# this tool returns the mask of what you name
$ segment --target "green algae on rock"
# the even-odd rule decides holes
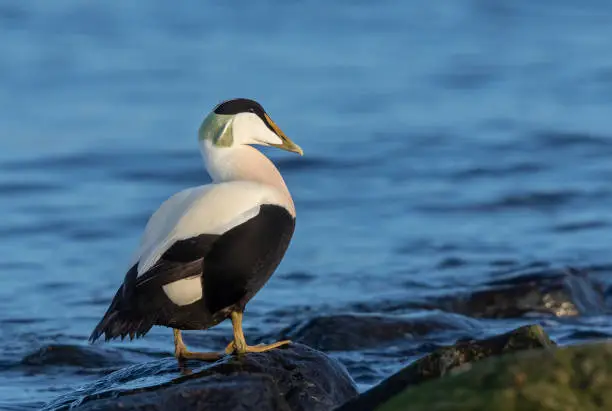
[[[414,387],[408,388],[375,409],[377,411],[398,411],[402,410],[419,411],[552,411],[591,411],[612,409],[612,343],[595,343],[548,350],[535,350],[527,352],[509,354],[477,363],[464,372],[449,376]]]
[[[539,325],[524,326],[504,334],[481,340],[460,341],[451,346],[440,348],[407,366],[378,385],[340,407],[337,411],[364,410],[374,410],[378,406],[408,387],[439,377],[467,366],[471,363],[488,357],[501,355],[512,352],[537,348],[549,348],[555,345]]]

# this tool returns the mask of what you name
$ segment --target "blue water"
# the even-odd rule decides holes
[[[92,369],[19,366],[23,357],[50,344],[87,345],[86,340],[119,285],[148,216],[166,197],[183,188],[208,182],[197,148],[196,131],[204,115],[221,100],[240,96],[258,99],[287,135],[303,147],[305,158],[267,150],[282,170],[298,208],[298,222],[292,245],[276,275],[249,306],[246,321],[252,332],[266,333],[291,317],[274,318],[270,314],[303,305],[328,310],[374,299],[419,296],[426,289],[447,293],[488,281],[500,265],[515,267],[541,261],[555,266],[611,263],[612,196],[612,3],[604,1],[425,2],[377,1],[300,2],[270,1],[211,4],[200,2],[0,2],[0,314],[0,409],[33,409],[52,398],[100,375]],[[144,340],[99,347],[130,354],[128,363],[172,350],[170,331],[156,327]],[[603,331],[610,330],[609,317],[573,319],[575,327]],[[201,334],[216,336],[215,345],[204,340],[200,347],[215,349],[230,335],[226,324]]]

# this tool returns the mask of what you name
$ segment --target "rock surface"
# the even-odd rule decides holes
[[[452,346],[440,348],[409,365],[367,392],[340,407],[337,411],[364,410],[373,410],[408,387],[442,376],[458,368],[466,367],[471,363],[491,356],[495,356],[511,352],[536,348],[549,348],[555,345],[548,337],[541,327],[536,325],[522,327],[505,334],[479,341],[466,341],[458,342]]]
[[[510,273],[506,276],[485,284],[484,289],[464,295],[446,297],[438,300],[437,305],[444,310],[471,316],[475,318],[516,318],[534,314],[564,317],[604,313],[606,309],[604,298],[604,290],[600,284],[592,280],[586,272],[571,268],[560,270],[547,269],[542,271]]]
[[[583,411],[608,410],[612,409],[612,344],[608,343],[591,344],[559,348],[554,350],[535,350],[527,352],[511,354],[474,364],[472,368],[462,373],[426,383],[417,387],[407,389],[375,409],[377,411],[487,411],[491,410],[504,411]]]
[[[527,270],[513,270],[495,275],[493,280],[479,285],[469,292],[458,292],[442,296],[432,295],[420,300],[405,300],[375,301],[355,304],[352,308],[355,312],[397,314],[417,310],[441,310],[480,319],[498,319],[540,316],[573,317],[584,315],[599,315],[609,313],[610,309],[606,299],[612,300],[607,294],[612,294],[612,289],[597,281],[595,276],[589,274],[589,270],[580,270],[572,268],[542,268]]]
[[[429,333],[452,330],[469,330],[478,326],[465,317],[449,313],[436,313],[411,317],[401,316],[361,314],[348,313],[333,315],[321,315],[293,325],[281,331],[280,335],[271,337],[279,340],[288,339],[299,342],[323,351],[347,351],[380,346],[394,341],[418,338]]]
[[[240,357],[228,357],[211,364],[195,361],[189,362],[180,370],[175,359],[169,358],[128,367],[112,373],[70,394],[62,396],[47,406],[47,410],[63,410],[72,406],[84,410],[205,410],[209,411],[220,410],[252,410],[305,411],[330,410],[357,395],[354,382],[340,363],[320,352],[299,344],[292,344],[287,348],[274,350],[264,353],[253,353]]]
[[[103,352],[92,347],[86,347],[74,345],[60,344],[55,344],[42,347],[35,351],[27,355],[21,360],[21,364],[27,366],[70,366],[89,369],[115,367],[126,364],[120,352],[110,349],[108,349]]]

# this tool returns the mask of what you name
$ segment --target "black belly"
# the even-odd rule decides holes
[[[126,275],[124,282],[117,292],[107,312],[90,337],[92,341],[104,334],[106,339],[129,335],[138,337],[146,334],[153,325],[163,325],[181,329],[206,329],[222,321],[234,310],[243,310],[248,301],[262,288],[275,270],[285,254],[295,227],[295,220],[284,207],[273,205],[262,205],[257,216],[221,235],[204,234],[175,243],[149,271],[137,278],[137,266],[132,267]],[[161,287],[175,281],[198,275],[202,276],[203,298],[184,307],[176,305],[167,296]]]

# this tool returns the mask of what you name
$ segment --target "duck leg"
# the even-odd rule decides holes
[[[174,334],[175,356],[179,361],[186,359],[195,359],[207,361],[215,361],[223,357],[223,353],[211,352],[192,352],[188,350],[182,339],[181,331],[177,329],[173,329]]]
[[[285,340],[266,345],[251,346],[247,345],[242,328],[242,323],[243,313],[235,311],[231,313],[232,326],[233,325],[234,340],[229,344],[225,350],[225,354],[243,354],[251,352],[265,352],[281,346],[289,344],[292,341]]]

